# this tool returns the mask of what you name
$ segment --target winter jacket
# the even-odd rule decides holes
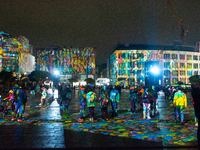
[[[129,95],[129,99],[132,100],[137,101],[138,97],[137,92],[136,90],[131,90]]]
[[[144,92],[142,94],[143,103],[150,103],[149,97],[152,95],[149,94],[148,96],[148,92],[144,90]]]
[[[175,93],[173,103],[174,107],[177,106],[185,106],[183,107],[187,108],[187,98],[185,93],[180,90],[179,90]]]
[[[102,93],[101,93],[99,98],[100,102],[100,106],[103,107],[107,107],[108,105],[108,101],[109,97],[107,92],[103,90],[102,89]]]
[[[16,103],[22,103],[22,104],[26,103],[27,99],[27,97],[25,91],[21,89],[17,89],[15,93],[16,95]]]
[[[93,92],[91,91],[87,93],[87,99],[86,97],[87,101],[87,107],[95,107],[96,105],[96,101],[95,103],[96,99],[96,94]]]
[[[84,91],[83,90],[79,90],[81,91],[78,91],[79,103],[80,104],[84,103],[85,101],[86,95]]]
[[[120,95],[119,94],[118,90],[111,90],[110,94],[110,98],[111,102],[119,102]]]

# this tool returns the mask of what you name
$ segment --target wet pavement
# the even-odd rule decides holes
[[[24,122],[19,122],[15,121],[11,122],[11,115],[9,112],[3,119],[1,116],[0,123],[1,126],[0,131],[0,144],[5,148],[84,148],[98,148],[133,149],[145,149],[149,148],[154,149],[186,149],[196,149],[197,145],[196,137],[197,129],[194,125],[194,113],[190,93],[188,93],[188,108],[184,111],[186,124],[182,125],[179,123],[173,122],[173,108],[170,103],[164,100],[164,96],[161,92],[158,100],[159,104],[158,108],[159,114],[155,117],[149,120],[143,120],[140,110],[140,106],[138,103],[137,111],[133,117],[130,113],[130,102],[128,98],[128,91],[122,90],[121,98],[118,107],[118,116],[114,118],[111,118],[111,106],[108,107],[109,115],[110,119],[107,121],[101,119],[101,115],[99,103],[95,109],[95,118],[94,122],[89,122],[89,113],[87,107],[85,111],[85,122],[78,122],[79,116],[79,106],[77,94],[77,90],[72,92],[73,94],[73,99],[70,104],[69,111],[70,117],[66,118],[63,117],[63,108],[60,109],[57,98],[58,98],[58,94],[53,95],[49,94],[44,107],[39,107],[40,97],[38,96],[31,97],[30,91],[27,91],[28,99],[24,115]],[[98,99],[99,90],[96,90]],[[2,95],[3,97],[7,95]]]

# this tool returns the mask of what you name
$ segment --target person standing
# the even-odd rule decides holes
[[[200,85],[196,83],[192,83],[191,85],[192,91],[191,93],[193,101],[194,107],[195,115],[198,121],[198,128],[197,132],[198,146],[200,150],[200,125],[199,127],[200,123],[200,108],[199,110],[200,106]]]
[[[129,98],[131,101],[131,115],[134,115],[136,111],[138,97],[137,93],[137,89],[134,88],[134,86],[130,88],[130,91]]]
[[[43,85],[42,89],[41,98],[41,103],[38,105],[43,106],[44,104],[44,100],[46,99],[47,95],[47,93],[45,87]]]
[[[101,91],[100,98],[99,96],[101,110],[102,114],[102,118],[106,120],[108,120],[108,110],[107,112],[108,102],[109,96],[106,90],[106,85],[104,85]]]
[[[15,117],[19,119],[18,120],[20,123],[22,120],[22,115],[24,111],[25,105],[26,101],[27,103],[27,98],[26,94],[22,88],[23,87],[19,87],[16,91],[15,93],[16,97],[16,101],[15,112],[12,118],[12,121],[15,120]]]
[[[92,88],[89,88],[89,92],[87,94],[87,106],[89,109],[90,117],[89,121],[93,121],[94,119],[94,109],[96,105],[96,101],[95,103],[96,99],[96,95],[93,91]]]
[[[175,93],[173,102],[173,106],[176,107],[176,121],[180,121],[181,118],[181,123],[183,126],[184,122],[184,116],[183,112],[186,107],[187,109],[187,99],[186,95],[181,89],[181,87],[179,87],[177,92]]]
[[[80,109],[80,116],[79,121],[82,122],[83,120],[85,108],[85,97],[86,99],[85,88],[82,86],[81,86],[79,91],[78,92],[79,101]]]
[[[117,91],[115,86],[113,86],[113,88],[110,93],[110,97],[112,108],[112,116],[114,117],[118,115],[117,112],[118,108],[117,110],[117,105],[119,101],[120,96],[118,90]]]
[[[150,99],[149,101],[150,96],[153,96],[149,93],[149,89],[147,88],[146,87],[143,93],[142,92],[143,106],[143,119],[147,119],[145,118],[150,119],[151,119],[150,114]]]
[[[68,110],[70,103],[72,99],[72,93],[69,87],[69,85],[67,85],[65,91],[66,96],[64,100],[63,98],[64,102],[64,117],[69,117]]]

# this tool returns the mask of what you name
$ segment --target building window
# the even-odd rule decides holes
[[[188,76],[192,76],[192,70],[187,70],[187,74]]]
[[[164,83],[169,84],[170,84],[170,78],[164,78]]]
[[[180,60],[185,60],[185,55],[184,54],[180,54]]]
[[[181,70],[180,73],[181,76],[185,76],[185,71],[183,70]]]
[[[192,69],[192,63],[187,63],[187,69]]]
[[[181,69],[185,69],[185,63],[180,63],[180,67]]]
[[[164,70],[164,75],[166,76],[170,76],[170,70]]]
[[[178,71],[173,70],[172,72],[172,76],[178,76]]]
[[[198,60],[198,56],[194,55],[193,58],[193,60]]]
[[[187,55],[187,60],[192,60],[192,55]]]
[[[198,69],[198,64],[196,63],[194,63],[193,66],[194,69]]]
[[[170,68],[170,62],[164,62],[164,68]]]
[[[178,83],[178,79],[177,78],[173,78],[172,80],[173,84],[177,84]]]
[[[170,59],[170,54],[164,54],[164,59]]]
[[[177,62],[173,62],[172,64],[172,68],[178,68],[178,63]]]
[[[194,71],[194,75],[198,75],[198,71]]]
[[[177,59],[177,54],[172,54],[172,59]]]

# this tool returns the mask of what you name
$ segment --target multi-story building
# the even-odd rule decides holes
[[[84,80],[87,78],[91,78],[95,79],[95,51],[93,47],[75,48],[62,48],[55,46],[48,46],[45,48],[36,49],[37,53],[37,55],[36,70],[47,71],[53,74],[55,70],[59,71],[61,80],[64,80],[70,78],[76,78],[80,80]]]
[[[16,77],[17,76],[25,73],[29,73],[35,69],[33,68],[35,60],[34,61],[34,56],[31,55],[32,47],[29,43],[29,41],[26,37],[22,36],[17,37],[13,38],[8,34],[4,32],[1,31],[0,34],[0,72],[4,70],[5,71],[12,71]]]
[[[188,46],[174,45],[176,46],[168,45],[130,45],[126,46],[122,45],[118,45],[110,57],[110,72],[111,82],[114,84],[124,84],[125,87],[132,83],[139,84],[147,84],[147,83],[164,85],[168,84],[169,85],[175,85],[180,81],[186,84],[189,84],[189,77],[193,75],[200,74],[199,67],[200,69],[200,53],[196,51],[196,47],[192,46]],[[153,66],[157,66],[159,69],[159,74],[155,75],[150,71]]]

